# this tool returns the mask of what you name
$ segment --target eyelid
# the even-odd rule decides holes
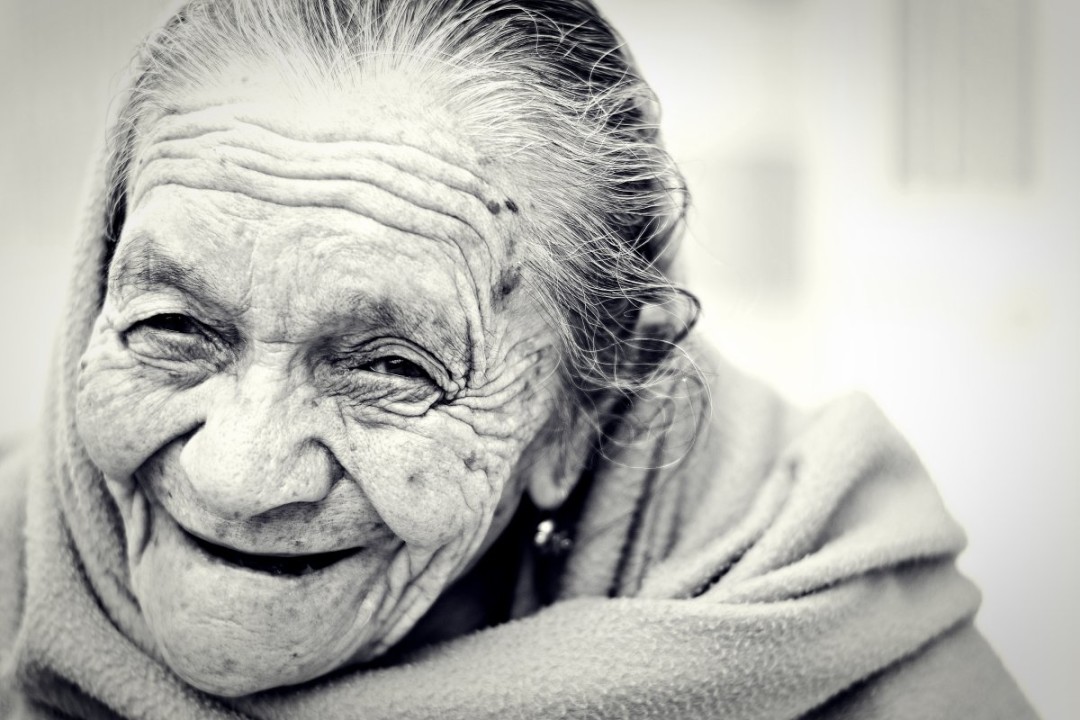
[[[125,324],[119,334],[125,347],[145,361],[189,364],[193,362],[221,364],[234,355],[236,350],[232,332],[224,331],[187,309],[170,305],[156,308],[156,312],[145,310]],[[181,323],[189,324],[191,329],[185,330],[155,326],[155,321],[164,318],[179,318]]]
[[[163,332],[183,334],[192,334],[181,330],[176,330],[166,327],[160,327],[170,321],[177,320],[182,323],[186,323],[192,329],[200,334],[204,334],[208,331],[213,332],[197,319],[187,314],[176,312],[167,312],[165,313],[158,313],[147,317],[134,323],[131,328],[136,328],[140,326],[145,326]]]
[[[220,335],[212,326],[188,313],[177,311],[167,311],[146,314],[127,323],[121,334],[125,338],[140,332],[144,332],[161,335],[197,337],[215,343],[220,342]],[[191,326],[190,332],[162,327],[156,322],[163,319],[174,318]]]
[[[184,316],[208,339],[229,347],[236,347],[243,341],[237,330],[228,319],[216,313],[210,312],[200,306],[168,296],[162,297],[152,296],[137,299],[126,304],[120,313],[128,318],[119,324],[121,334],[125,336],[141,325],[161,316]]]
[[[448,375],[445,369],[433,358],[428,353],[416,350],[404,344],[393,342],[380,344],[370,350],[368,357],[368,363],[395,357],[399,357],[416,365],[424,371],[435,384],[441,387],[445,387],[448,381]]]
[[[392,357],[399,357],[415,364],[427,374],[435,385],[448,392],[452,385],[449,373],[445,367],[433,354],[414,344],[399,338],[377,338],[354,346],[340,355],[345,359],[369,363]]]

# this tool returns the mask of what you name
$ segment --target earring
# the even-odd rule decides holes
[[[559,528],[553,518],[549,517],[544,519],[538,524],[533,540],[535,546],[542,555],[557,556],[567,553],[573,547],[573,541],[568,532]]]

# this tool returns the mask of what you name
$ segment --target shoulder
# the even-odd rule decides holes
[[[875,676],[854,686],[814,712],[805,716],[804,720],[915,718],[922,720],[948,720],[954,718],[983,718],[987,720],[1033,720],[1037,717],[1022,692],[990,646],[970,621],[966,622],[926,646],[922,650]]]
[[[32,443],[13,443],[6,441],[0,445],[0,717],[25,717],[26,708],[21,705],[11,687],[12,678],[9,657],[23,613],[23,599],[26,583],[24,555],[24,530],[26,526],[26,487],[28,482]]]
[[[25,581],[24,560],[24,534],[26,511],[26,490],[28,482],[32,442],[6,443],[0,447],[0,669],[14,640],[21,616]]]

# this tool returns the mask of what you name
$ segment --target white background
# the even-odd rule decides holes
[[[869,390],[917,447],[972,541],[961,562],[986,593],[979,623],[1045,718],[1074,718],[1080,705],[1076,671],[1080,664],[1080,565],[1073,556],[1080,545],[1075,515],[1080,508],[1080,57],[1080,3],[1066,0],[1031,2],[1024,103],[1028,169],[1019,180],[977,174],[939,180],[903,175],[900,0],[604,0],[601,5],[624,35],[663,103],[666,143],[686,173],[694,200],[684,246],[686,278],[706,303],[704,322],[725,354],[809,406],[853,387]],[[120,74],[138,38],[160,14],[162,2],[143,0],[0,0],[0,436],[28,426],[39,411],[49,347],[59,317],[84,184]],[[947,0],[974,8],[980,22],[1011,0]]]

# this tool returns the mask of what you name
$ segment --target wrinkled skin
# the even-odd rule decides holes
[[[253,104],[193,91],[184,105],[143,132],[129,189],[129,214],[108,275],[107,296],[80,369],[77,423],[91,457],[103,472],[123,518],[132,587],[163,659],[189,683],[215,694],[235,696],[312,679],[349,663],[372,659],[396,643],[494,540],[520,499],[533,458],[550,450],[540,439],[557,393],[551,337],[529,292],[511,291],[521,266],[512,238],[527,231],[522,215],[496,205],[514,194],[505,177],[489,182],[475,153],[438,129],[445,125],[387,101],[317,111],[295,100]]]

